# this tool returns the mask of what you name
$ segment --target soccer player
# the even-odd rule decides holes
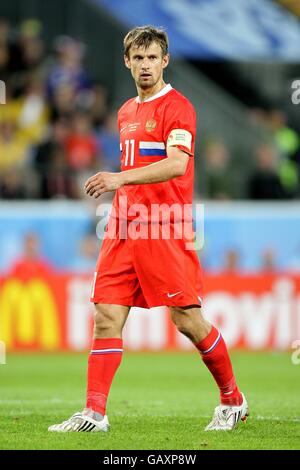
[[[245,420],[248,415],[248,407],[245,397],[238,389],[225,343],[219,331],[204,318],[201,311],[202,283],[201,269],[195,249],[188,249],[186,232],[178,237],[180,224],[190,219],[190,212],[181,210],[167,211],[168,207],[183,209],[192,205],[194,166],[194,153],[196,118],[193,106],[183,95],[164,82],[163,73],[169,62],[168,39],[165,31],[149,26],[132,29],[124,38],[124,58],[126,67],[130,70],[136,85],[138,96],[127,101],[120,109],[118,115],[121,149],[121,171],[117,173],[101,172],[89,178],[85,185],[86,193],[95,198],[108,191],[116,191],[111,214],[99,256],[94,282],[91,301],[95,304],[94,337],[88,364],[86,408],[62,423],[50,426],[49,431],[60,432],[85,432],[108,431],[109,425],[106,410],[106,404],[112,381],[121,361],[123,349],[122,331],[131,307],[138,306],[147,308],[164,305],[169,307],[172,319],[178,330],[190,339],[217,383],[220,393],[220,404],[216,407],[213,418],[204,430],[232,430],[240,420]],[[167,225],[170,236],[163,236]],[[157,212],[158,205],[163,205],[163,210]]]

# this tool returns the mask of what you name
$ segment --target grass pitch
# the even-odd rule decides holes
[[[289,354],[279,353],[254,353],[234,352],[231,356],[240,387],[248,399],[251,415],[246,423],[242,423],[232,432],[214,432],[206,433],[202,430],[209,421],[218,402],[218,392],[214,382],[197,353],[126,353],[113,383],[108,405],[108,414],[111,426],[110,433],[51,434],[47,430],[48,426],[66,419],[76,411],[81,410],[84,404],[87,354],[34,355],[28,354],[7,356],[7,365],[0,365],[0,449],[103,449],[107,450],[126,449],[168,450],[223,449],[300,449],[300,366],[293,365]]]

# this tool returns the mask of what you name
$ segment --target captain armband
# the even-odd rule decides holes
[[[187,149],[191,151],[192,141],[192,134],[188,131],[181,129],[173,129],[169,135],[167,141],[167,148],[171,146],[175,146],[178,145],[186,147]]]

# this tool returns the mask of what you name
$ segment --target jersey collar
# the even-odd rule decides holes
[[[153,100],[161,97],[168,93],[168,92],[172,90],[172,88],[171,84],[167,84],[160,92],[156,94],[142,102],[140,100],[139,96],[136,97],[136,102],[139,103],[143,103],[153,101]]]

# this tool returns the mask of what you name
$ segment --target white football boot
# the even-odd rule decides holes
[[[231,430],[235,428],[240,421],[245,421],[249,415],[249,410],[247,402],[245,397],[242,393],[243,401],[240,406],[230,406],[221,404],[215,408],[214,416],[211,422],[206,426],[205,431],[222,431]]]
[[[107,432],[109,429],[109,423],[106,414],[101,421],[95,419],[87,414],[83,412],[77,412],[67,420],[62,422],[63,423],[53,425],[48,428],[48,431],[53,432],[63,432],[61,433],[70,432]]]

